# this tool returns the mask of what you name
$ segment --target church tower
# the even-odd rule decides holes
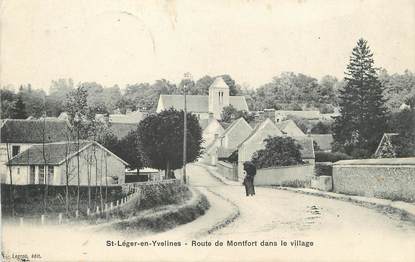
[[[222,77],[217,77],[209,88],[209,113],[213,113],[213,116],[217,119],[221,119],[221,115],[223,107],[229,106],[230,102],[229,101],[229,87],[225,82]]]

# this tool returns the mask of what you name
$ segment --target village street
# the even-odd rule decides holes
[[[84,227],[79,228],[60,226],[44,228],[40,227],[21,227],[3,226],[5,248],[18,253],[37,253],[49,260],[71,260],[77,258],[88,260],[131,260],[145,257],[145,261],[223,261],[225,257],[229,260],[238,261],[251,261],[255,259],[262,261],[285,261],[290,260],[303,261],[311,257],[317,261],[333,261],[333,253],[337,258],[347,257],[349,261],[369,260],[378,261],[414,261],[415,257],[415,226],[408,222],[401,221],[395,217],[349,203],[345,202],[269,188],[256,187],[256,197],[245,197],[244,188],[238,185],[226,185],[208,173],[204,167],[197,165],[188,165],[189,184],[207,196],[211,206],[207,213],[192,222],[162,233],[142,235],[139,231],[125,235],[115,232],[94,232]],[[181,242],[181,247],[166,246],[130,247],[111,246],[102,251],[108,240],[115,241],[146,242],[159,241]],[[241,246],[228,246],[228,241],[244,241]],[[264,246],[264,242],[276,242],[278,246]],[[217,241],[221,241],[225,244],[221,247],[213,245]],[[229,218],[235,219],[228,224],[222,223]],[[281,241],[285,241],[288,246],[281,246]],[[307,243],[309,247],[301,246],[302,242]]]

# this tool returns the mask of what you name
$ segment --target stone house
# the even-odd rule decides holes
[[[218,137],[223,134],[224,130],[224,129],[220,123],[215,118],[211,118],[209,121],[208,125],[203,129],[202,136],[204,141],[202,145],[205,148],[212,144],[215,140]]]
[[[223,133],[216,137],[214,141],[207,147],[206,151],[205,158],[209,164],[215,165],[218,159],[223,158],[227,158],[236,150],[238,145],[252,132],[251,126],[246,122],[244,118],[239,118],[233,122],[225,129]]]
[[[97,142],[89,141],[80,141],[79,144],[73,141],[67,142],[59,142],[33,145],[22,152],[13,157],[7,164],[11,168],[11,172],[14,184],[24,185],[29,184],[34,184],[65,185],[67,178],[69,185],[77,185],[78,181],[78,158],[79,160],[79,176],[81,185],[106,185],[123,184],[125,176],[125,169],[128,164]],[[9,176],[6,176],[6,183],[10,183]]]
[[[212,113],[214,118],[221,119],[221,114],[224,107],[231,105],[238,110],[248,111],[248,107],[244,96],[230,96],[229,91],[229,86],[225,82],[222,77],[217,77],[209,88],[209,95],[186,95],[187,111],[196,115],[200,120],[209,119],[209,113]],[[156,112],[158,113],[171,108],[178,110],[184,110],[184,95],[160,95]]]
[[[46,119],[36,120],[6,119],[1,122],[0,133],[1,137],[0,144],[0,181],[4,183],[9,171],[5,163],[11,158],[26,150],[33,145],[39,145],[45,143],[57,142],[70,140],[71,132],[69,121],[61,120]]]
[[[237,148],[238,152],[238,175],[239,179],[243,179],[243,163],[247,161],[251,161],[252,157],[256,151],[266,148],[265,147],[264,139],[268,137],[281,136],[285,136],[272,121],[268,117],[266,120],[258,124],[247,138],[239,144]],[[301,153],[304,161],[314,165],[315,159],[313,144],[313,140],[306,136],[292,136],[302,147]]]

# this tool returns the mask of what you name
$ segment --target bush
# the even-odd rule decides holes
[[[342,160],[347,160],[352,159],[352,157],[344,153],[338,152],[323,152],[319,151],[321,152],[315,152],[315,162],[336,162]]]
[[[314,172],[315,176],[332,176],[332,163],[330,162],[319,162],[315,164]]]
[[[266,144],[264,149],[259,150],[255,152],[252,158],[252,161],[257,168],[263,168],[279,166],[288,166],[293,165],[304,164],[301,154],[300,150],[302,149],[301,145],[297,144],[293,138],[289,137],[269,137],[264,140]]]

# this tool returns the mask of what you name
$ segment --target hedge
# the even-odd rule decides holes
[[[352,157],[344,153],[338,152],[326,152],[318,151],[316,152],[315,153],[315,162],[336,162],[342,160],[347,160],[352,159]]]

